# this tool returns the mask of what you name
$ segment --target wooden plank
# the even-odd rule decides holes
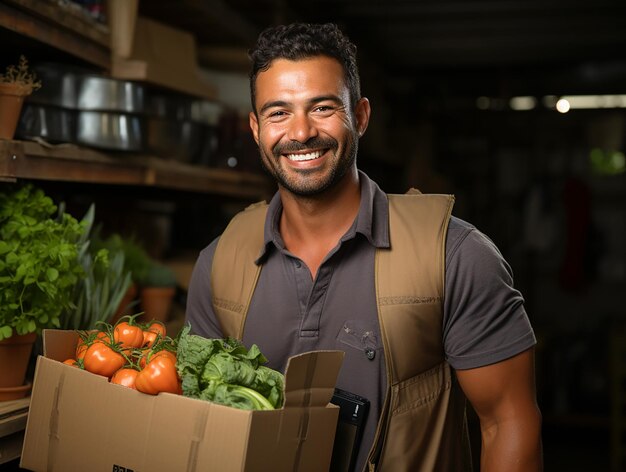
[[[42,17],[51,22],[87,38],[108,48],[110,44],[110,32],[108,26],[98,22],[91,18],[88,13],[77,4],[44,1],[40,0],[5,0],[5,3],[10,3],[28,12],[29,14]]]
[[[74,146],[60,146],[47,148],[36,143],[15,141],[7,146],[8,154],[4,158],[9,162],[4,164],[9,168],[8,176],[20,178],[46,180],[139,185],[144,183],[145,179],[146,169],[140,166],[131,166],[102,154]]]
[[[24,430],[26,425],[30,401],[30,397],[26,397],[20,399],[8,401],[0,402],[0,439],[18,432]]]
[[[0,402],[0,419],[4,418],[8,416],[28,410],[30,403],[30,397],[24,397],[24,398],[13,400]]]
[[[0,3],[0,26],[25,36],[42,42],[109,71],[111,64],[109,42],[109,34],[93,34],[98,31],[96,25],[91,25],[91,29],[86,25],[77,26],[81,24],[75,21],[61,20],[58,7],[54,9],[52,5],[41,2],[21,0],[11,0],[11,4],[18,4],[21,8],[4,3]],[[37,10],[41,14],[35,14],[31,9]]]
[[[135,162],[144,162],[151,170],[151,184],[156,186],[203,193],[211,193],[249,199],[262,199],[271,196],[274,191],[270,181],[264,176],[236,171],[195,166],[176,161],[147,157],[137,157]]]
[[[28,414],[28,407],[26,410],[15,414],[9,417],[0,419],[0,438],[7,436],[16,432],[24,430],[26,426]]]
[[[276,191],[271,181],[261,175],[223,169],[214,169],[148,156],[119,153],[115,155],[73,145],[45,146],[31,141],[0,141],[0,180],[11,181],[22,178],[27,179],[126,185],[148,186],[192,192],[213,194],[252,200],[267,199]]]
[[[0,437],[0,464],[4,464],[14,460],[20,457],[24,438],[24,431],[19,431],[4,437]]]

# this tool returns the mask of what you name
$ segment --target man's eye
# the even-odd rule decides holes
[[[275,117],[280,117],[285,115],[286,114],[282,111],[273,111],[275,112],[271,112],[269,115],[270,118]]]
[[[332,106],[322,105],[315,108],[315,111],[320,112],[327,112],[332,110]]]

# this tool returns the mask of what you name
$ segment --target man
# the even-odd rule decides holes
[[[238,334],[246,345],[257,343],[274,368],[283,369],[289,355],[320,349],[341,349],[346,353],[337,386],[368,399],[372,404],[354,471],[375,467],[379,470],[465,470],[467,466],[463,403],[466,396],[479,416],[482,435],[481,468],[486,471],[541,471],[540,415],[535,398],[533,355],[535,339],[524,309],[522,296],[513,288],[511,270],[491,241],[466,222],[450,216],[451,200],[436,196],[413,196],[403,199],[389,197],[356,166],[358,141],[367,129],[371,111],[368,99],[361,97],[355,47],[334,25],[293,24],[268,29],[259,36],[252,58],[250,125],[265,168],[278,182],[278,191],[267,208],[245,211],[241,220],[200,253],[189,288],[187,318],[194,332],[210,338]],[[380,277],[379,255],[396,247],[420,255],[395,265],[388,273],[392,279],[396,268],[409,275],[398,282],[419,293],[427,284],[422,274],[434,273],[434,287],[445,262],[445,288],[426,288],[428,296],[384,297],[386,277]],[[416,240],[395,241],[401,231],[391,201],[430,202],[418,208],[434,208],[428,217],[409,216]],[[247,277],[236,271],[245,263],[258,268],[250,297],[242,288]],[[262,234],[262,243],[245,258],[247,231]],[[235,301],[223,299],[224,286],[236,287]],[[402,370],[413,372],[400,379]],[[260,215],[254,223],[247,216]],[[405,282],[415,274],[415,282]]]

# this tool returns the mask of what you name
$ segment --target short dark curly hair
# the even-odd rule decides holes
[[[336,59],[342,65],[350,95],[352,110],[356,105],[357,101],[361,98],[360,81],[356,57],[357,48],[342,32],[336,24],[330,23],[321,24],[299,23],[294,23],[287,25],[280,25],[267,28],[259,35],[255,47],[249,51],[249,56],[252,63],[250,74],[250,88],[252,107],[256,114],[255,100],[256,94],[256,80],[258,73],[267,70],[275,59],[285,59],[295,61],[322,55]]]

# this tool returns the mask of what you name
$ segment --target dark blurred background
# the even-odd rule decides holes
[[[626,130],[626,3],[622,0],[384,0],[314,0],[306,2],[291,0],[140,0],[138,15],[193,34],[201,76],[217,86],[217,100],[225,109],[221,123],[230,118],[231,145],[213,164],[253,173],[260,172],[246,124],[249,105],[246,52],[264,27],[289,21],[336,22],[358,46],[363,95],[370,99],[373,111],[370,127],[360,146],[359,166],[389,192],[403,192],[412,185],[426,192],[447,192],[456,194],[455,216],[468,220],[493,239],[513,268],[516,285],[526,297],[526,307],[537,334],[537,377],[539,400],[543,416],[546,470],[623,470],[624,443],[620,433],[624,426],[623,327],[626,314],[621,298],[626,288],[626,166],[624,137]],[[43,178],[42,185],[77,208],[97,200],[100,217],[114,226],[152,235],[152,251],[163,256],[194,254],[218,233],[234,210],[247,203],[247,199],[169,189],[73,183]],[[65,48],[52,46],[5,17],[0,33],[3,62],[14,61],[18,47],[33,59],[108,70]],[[0,16],[33,12],[33,2],[10,1],[1,3]],[[231,154],[240,158],[235,165],[222,163]],[[95,2],[75,2],[96,11]]]

